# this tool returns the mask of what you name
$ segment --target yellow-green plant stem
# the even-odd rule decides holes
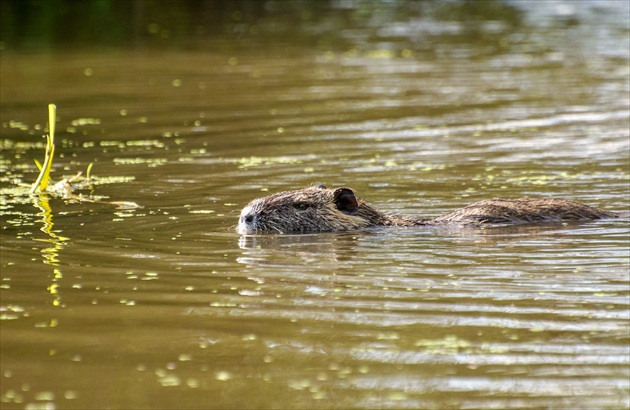
[[[47,141],[45,157],[43,165],[41,167],[36,161],[36,163],[40,169],[40,173],[35,183],[31,186],[30,193],[41,192],[45,191],[50,181],[50,172],[51,170],[55,147],[54,142],[56,115],[56,107],[53,103],[48,105],[49,123],[49,133],[46,137]]]

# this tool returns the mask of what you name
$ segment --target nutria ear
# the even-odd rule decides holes
[[[323,184],[317,184],[313,187],[315,187],[319,189],[327,189],[327,187]]]
[[[341,211],[346,213],[353,214],[358,210],[358,201],[354,193],[351,189],[347,188],[338,188],[333,192],[334,200],[336,207]]]

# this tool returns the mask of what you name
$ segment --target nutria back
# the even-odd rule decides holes
[[[448,224],[471,225],[498,224],[515,224],[577,220],[587,220],[616,217],[618,214],[606,211],[568,200],[552,198],[537,198],[525,197],[514,199],[494,199],[477,202],[447,214],[434,218],[415,218],[399,215],[391,215],[379,211],[357,197],[350,188],[329,189],[322,185],[318,185],[299,190],[282,192],[251,201],[241,212],[237,231],[242,234],[263,233],[306,233],[353,230],[389,226],[409,227],[414,226]]]
[[[553,198],[522,197],[514,199],[494,199],[480,201],[431,220],[432,223],[454,223],[491,224],[516,224],[569,221],[592,220],[604,218],[617,217],[617,214],[565,199]]]

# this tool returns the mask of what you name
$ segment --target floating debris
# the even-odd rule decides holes
[[[134,202],[128,201],[102,201],[76,194],[75,191],[84,189],[88,189],[92,187],[93,180],[91,177],[91,170],[94,163],[89,164],[86,170],[85,177],[81,171],[72,177],[63,179],[53,184],[50,176],[55,150],[55,138],[56,108],[55,104],[48,104],[49,127],[48,125],[49,133],[45,135],[46,141],[46,150],[43,164],[40,164],[36,159],[35,162],[40,172],[36,180],[31,186],[29,192],[30,194],[47,193],[64,198],[69,198],[85,202],[102,203],[114,205],[121,209],[128,209],[139,208],[140,206]]]

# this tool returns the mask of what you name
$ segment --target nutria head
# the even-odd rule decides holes
[[[300,190],[288,191],[253,200],[242,210],[237,230],[240,234],[265,233],[307,233],[350,230],[387,225],[393,224],[388,216],[375,210],[355,196],[354,192],[348,188],[329,189],[322,185],[317,185]]]

